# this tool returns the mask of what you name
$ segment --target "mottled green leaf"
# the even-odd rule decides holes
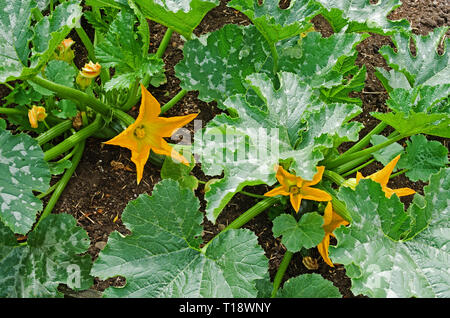
[[[401,33],[397,33],[393,35],[392,39],[396,47],[396,51],[389,46],[383,46],[379,51],[386,60],[389,66],[395,70],[403,73],[406,77],[412,87],[423,85],[433,86],[440,84],[450,84],[450,71],[449,62],[450,54],[446,49],[450,40],[447,38],[443,39],[448,28],[447,26],[435,29],[426,36],[421,36],[413,34]],[[444,52],[441,54],[438,53],[437,48],[443,40],[444,42]],[[415,43],[415,55],[413,55],[410,49],[410,39]]]
[[[6,225],[15,233],[25,234],[30,230],[36,219],[36,215],[42,208],[42,202],[33,195],[33,190],[44,192],[48,189],[51,175],[47,163],[43,160],[44,155],[43,152],[35,140],[26,134],[12,135],[9,131],[0,130],[0,220]]]
[[[247,186],[261,184],[272,185],[275,181],[274,165],[281,159],[293,159],[291,167],[297,175],[307,180],[311,180],[317,171],[316,166],[324,157],[322,151],[346,140],[356,140],[362,126],[357,123],[346,123],[360,112],[359,106],[339,104],[326,105],[312,98],[313,91],[311,87],[303,82],[294,73],[280,72],[279,77],[280,88],[276,89],[271,79],[266,74],[256,73],[247,77],[248,84],[258,95],[264,104],[260,106],[251,105],[244,95],[236,95],[227,99],[224,103],[228,110],[233,110],[234,118],[224,114],[216,116],[206,127],[195,134],[194,153],[200,156],[202,170],[209,176],[217,176],[224,172],[224,177],[210,186],[210,190],[204,194],[207,204],[206,210],[208,219],[214,221],[233,195]]]
[[[180,0],[176,1],[172,0],[133,0],[139,7],[142,13],[148,18],[172,29],[186,38],[190,38],[193,31],[200,23],[205,15],[213,8],[219,5],[219,0]]]
[[[68,1],[56,6],[52,14],[45,16],[31,28],[31,23],[32,19],[31,10],[37,6],[35,0],[16,0],[18,1],[2,2],[0,7],[0,54],[4,57],[0,63],[0,82],[5,82],[24,77],[33,74],[38,73],[45,64],[53,55],[55,49],[65,37],[69,34],[70,30],[76,26],[82,14],[81,7],[78,1]]]
[[[184,59],[175,66],[176,75],[181,80],[180,86],[187,90],[199,90],[199,99],[209,102],[214,100],[218,102],[219,107],[223,107],[223,103],[227,97],[237,94],[245,94],[246,90],[245,81],[246,76],[259,71],[271,69],[267,64],[270,54],[266,48],[264,39],[254,26],[243,27],[231,24],[198,39],[189,40],[185,43],[183,51]]]
[[[316,0],[320,3],[328,10],[334,14],[327,14],[324,16],[330,20],[331,25],[338,25],[340,30],[342,29],[343,19],[348,19],[348,26],[345,32],[371,32],[383,34],[392,34],[401,30],[410,30],[410,25],[408,21],[404,19],[398,21],[394,21],[387,18],[390,12],[401,5],[401,0],[379,0],[375,3],[368,0]],[[337,14],[337,10],[341,11],[342,15]]]
[[[92,274],[103,279],[119,275],[126,277],[126,285],[121,288],[108,288],[104,295],[108,297],[251,297],[257,296],[256,280],[261,279],[267,271],[267,260],[262,249],[258,244],[256,236],[248,230],[229,230],[213,240],[206,248],[200,251],[199,246],[201,242],[203,214],[199,211],[199,201],[191,190],[183,188],[174,180],[166,179],[155,186],[151,197],[146,194],[141,195],[135,200],[129,202],[122,215],[122,221],[132,233],[125,237],[115,232],[110,235],[108,244],[100,254],[93,267]]]
[[[311,274],[303,274],[293,278],[291,278],[284,283],[283,288],[278,290],[277,297],[282,298],[341,298],[342,296],[340,293],[338,288],[334,286],[332,282],[323,278],[323,277],[318,274],[313,273]]]
[[[335,67],[343,56],[353,56],[356,51],[355,46],[364,39],[365,35],[338,33],[326,38],[322,37],[320,33],[316,32],[309,32],[306,36],[297,42],[289,42],[284,44],[280,44],[278,48],[280,57],[279,66],[279,70],[295,73],[304,81],[313,87],[319,87],[323,86],[329,88],[333,86],[341,84],[343,74]],[[294,48],[298,52],[294,55],[290,53]]]
[[[320,6],[315,1],[309,0],[291,0],[288,8],[281,9],[278,2],[269,0],[259,3],[258,1],[232,0],[227,5],[245,14],[252,22],[266,39],[271,46],[281,40],[295,36],[308,29],[311,25],[310,20],[319,13]]]
[[[88,235],[84,230],[76,225],[76,220],[68,214],[49,214],[39,225],[35,230],[28,235],[27,244],[22,246],[18,245],[12,232],[0,222],[0,283],[2,287],[0,291],[0,297],[23,298],[48,297],[64,297],[57,289],[59,284],[64,284],[73,289],[77,290],[89,288],[93,283],[93,279],[89,274],[92,264],[90,255],[79,256],[80,253],[85,253],[89,246],[90,242]]]
[[[398,169],[408,169],[406,176],[414,182],[419,180],[427,182],[431,175],[437,172],[448,164],[448,149],[438,141],[429,141],[424,135],[415,135],[410,137],[410,141],[406,141],[407,146],[405,154],[402,156],[397,165]]]
[[[303,248],[311,248],[317,246],[322,240],[325,233],[322,227],[324,218],[317,213],[313,212],[314,213],[307,213],[301,216],[298,223],[295,217],[289,214],[282,214],[273,220],[273,227],[272,229],[274,237],[282,236],[281,242],[287,249],[289,251],[294,253],[299,251]]]
[[[345,202],[353,220],[350,226],[336,230],[337,246],[330,246],[330,257],[334,263],[345,264],[346,274],[353,280],[351,289],[354,294],[362,294],[372,297],[423,297],[439,297],[448,298],[450,294],[450,279],[448,273],[448,263],[450,259],[449,239],[450,217],[450,192],[450,169],[443,169],[437,174],[432,176],[429,186],[425,187],[425,197],[416,196],[409,210],[405,213],[403,205],[395,194],[389,199],[385,197],[380,185],[370,180],[361,180],[355,190],[348,188],[341,188],[338,197]]]

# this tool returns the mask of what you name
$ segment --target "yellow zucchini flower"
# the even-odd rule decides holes
[[[350,224],[336,213],[332,208],[331,202],[329,202],[326,207],[324,213],[323,217],[324,221],[323,226],[325,233],[324,237],[322,241],[317,247],[318,250],[323,259],[329,266],[334,267],[334,266],[329,257],[328,249],[330,242],[330,236],[335,237],[333,233],[334,230],[342,225],[344,226]]]
[[[38,122],[40,122],[44,121],[47,116],[45,108],[41,106],[34,106],[34,104],[30,110],[28,110],[28,114],[29,122],[32,128],[38,128]]]
[[[263,195],[271,197],[278,195],[289,195],[291,204],[295,211],[298,212],[302,199],[318,201],[330,201],[332,198],[328,193],[322,190],[310,187],[319,183],[322,177],[325,167],[321,166],[317,167],[318,172],[313,176],[313,180],[309,181],[305,180],[286,171],[280,166],[276,166],[277,172],[276,177],[281,185]]]
[[[390,176],[395,166],[400,158],[400,155],[398,155],[382,169],[371,175],[364,178],[361,173],[357,171],[356,180],[356,184],[362,179],[370,179],[380,184],[384,192],[386,197],[389,198],[395,193],[398,197],[410,195],[415,193],[414,189],[406,188],[392,189],[387,186]]]
[[[199,114],[192,114],[184,116],[178,116],[167,118],[163,117],[159,117],[160,111],[160,104],[141,83],[142,98],[138,117],[134,123],[118,135],[105,143],[111,145],[116,145],[130,149],[132,153],[131,160],[135,163],[137,172],[137,183],[139,184],[143,175],[143,170],[149,156],[151,150],[158,154],[174,158],[184,164],[189,165],[188,160],[172,148],[162,137],[169,137],[179,128],[185,125],[194,119]]]

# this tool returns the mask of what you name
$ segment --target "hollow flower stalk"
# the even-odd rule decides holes
[[[170,157],[186,165],[189,165],[188,160],[172,148],[163,138],[171,136],[174,132],[194,119],[199,114],[192,114],[184,116],[176,116],[168,118],[163,117],[159,117],[161,108],[159,103],[141,83],[142,98],[138,117],[134,123],[118,135],[105,143],[111,145],[116,145],[130,149],[132,153],[131,159],[136,166],[137,174],[137,183],[139,184],[142,178],[144,167],[148,159],[151,150],[158,154]]]
[[[281,185],[264,194],[265,196],[272,197],[278,195],[290,196],[291,205],[297,213],[299,210],[302,199],[317,201],[329,201],[333,199],[328,193],[322,190],[310,187],[319,183],[322,177],[325,167],[321,166],[317,167],[317,172],[310,181],[303,179],[286,171],[282,166],[276,166],[276,177]]]

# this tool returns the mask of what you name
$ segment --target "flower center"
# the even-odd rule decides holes
[[[289,192],[292,194],[299,194],[300,192],[300,188],[298,187],[299,186],[293,185],[289,187]]]
[[[144,126],[140,126],[138,127],[134,130],[134,134],[136,138],[141,139],[143,139],[146,135],[145,129]]]

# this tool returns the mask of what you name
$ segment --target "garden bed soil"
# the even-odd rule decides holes
[[[79,225],[86,230],[91,240],[88,252],[94,260],[105,245],[111,232],[118,231],[124,234],[129,233],[121,220],[121,213],[129,201],[135,199],[142,193],[151,194],[154,185],[161,180],[160,169],[148,163],[145,168],[143,178],[140,184],[136,184],[135,166],[130,160],[130,153],[127,149],[102,144],[100,139],[88,139],[83,157],[75,173],[52,213],[69,213],[77,219]],[[363,91],[355,94],[363,101],[363,112],[355,119],[366,125],[361,135],[374,127],[379,122],[368,114],[372,111],[387,111],[385,102],[388,96],[380,82],[373,73],[376,67],[388,68],[385,61],[377,51],[384,45],[393,45],[388,37],[373,34],[357,46],[358,54],[357,65],[366,65],[367,69],[366,85]],[[404,0],[403,5],[390,14],[391,19],[407,18],[410,22],[415,33],[425,35],[435,27],[450,25],[447,0],[434,1],[428,0]],[[318,270],[308,270],[302,262],[303,255],[296,252],[287,270],[284,279],[307,273],[318,273],[338,287],[343,297],[365,297],[361,295],[355,295],[350,291],[351,281],[346,275],[343,266],[338,265],[333,268],[324,263],[316,249],[314,248],[306,252],[318,262]],[[269,261],[269,270],[272,280],[285,252],[285,248],[281,243],[279,238],[274,238],[272,232],[272,224],[266,213],[262,213],[244,226],[255,233]],[[149,87],[150,91],[162,105],[168,101],[180,91],[179,82],[174,73],[174,67],[183,57],[183,40],[175,32],[163,57],[166,64],[167,83],[157,88]],[[209,240],[234,219],[259,201],[238,193],[221,213],[215,225],[205,219],[203,237],[205,242]],[[246,16],[231,8],[226,7],[226,1],[222,1],[221,5],[209,12],[194,32],[199,35],[216,30],[229,23],[244,25],[251,23]],[[214,102],[206,103],[197,99],[198,92],[190,92],[164,115],[171,116],[199,113],[197,118],[205,123],[221,112]],[[165,26],[149,21],[151,36],[150,52],[155,52],[166,30]],[[423,194],[423,182],[410,182],[405,176],[401,175],[393,179],[390,184],[391,188],[410,187]],[[104,281],[96,279],[92,289],[100,292],[110,286],[119,286],[125,283],[124,278],[116,277]],[[77,43],[75,47],[77,54],[75,64],[80,67],[87,61],[81,43],[74,32],[70,34]],[[318,16],[313,21],[315,28],[325,36],[331,35],[332,31],[326,20]],[[381,168],[380,164],[373,163],[361,171],[364,175],[368,175]],[[205,206],[203,185],[199,184],[196,194],[201,201],[203,212]],[[254,193],[262,194],[268,190],[267,185],[246,189]],[[198,166],[192,171],[200,180],[207,180]],[[0,84],[0,96],[6,96],[10,91]],[[129,113],[135,117],[139,103]],[[448,140],[439,139],[446,147]],[[193,123],[186,126],[193,132]],[[403,200],[407,205],[410,199]],[[89,27],[82,21],[84,26]]]

